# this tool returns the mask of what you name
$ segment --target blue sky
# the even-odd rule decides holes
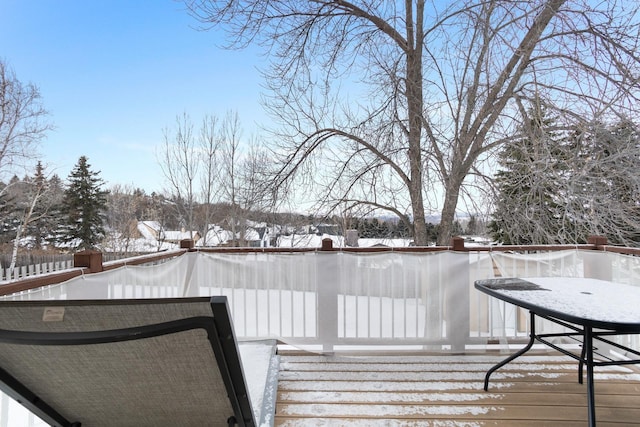
[[[222,116],[229,110],[239,111],[245,137],[256,132],[257,124],[266,120],[260,104],[261,80],[257,67],[262,60],[256,50],[228,51],[218,47],[224,43],[224,35],[219,31],[197,31],[198,23],[187,14],[182,3],[169,0],[0,0],[0,57],[12,67],[19,81],[35,83],[40,89],[43,103],[56,127],[42,143],[40,151],[48,172],[66,178],[80,156],[87,156],[91,165],[110,186],[114,184],[133,185],[149,192],[162,190],[164,180],[157,161],[156,149],[162,142],[164,128],[174,126],[176,116],[186,111],[197,124],[205,114]]]

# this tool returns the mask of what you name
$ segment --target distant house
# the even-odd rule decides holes
[[[248,228],[245,234],[245,239],[249,246],[258,247],[268,247],[277,246],[277,239],[280,235],[294,232],[296,230],[287,230],[288,227],[274,224],[270,225],[265,222],[257,222],[248,220],[247,223]]]
[[[196,243],[201,237],[198,231],[192,231],[190,232],[183,229],[181,230],[168,230],[164,231],[164,241],[166,242],[179,244],[183,240],[191,239]]]
[[[245,230],[244,234],[244,238],[247,242],[260,241],[261,239],[261,233],[264,233],[264,229],[258,230],[260,229],[249,227]]]
[[[344,238],[341,236],[330,235],[324,234],[325,235],[309,234],[299,234],[297,235],[290,235],[286,236],[282,235],[277,238],[277,247],[284,248],[318,248],[322,246],[322,240],[329,237],[333,242],[333,247],[345,247]]]
[[[219,225],[212,224],[208,226],[208,230],[204,238],[196,242],[196,246],[225,246],[234,240],[234,236],[232,232],[227,230],[222,229]]]
[[[200,234],[196,231],[189,232],[184,230],[177,231],[173,230],[164,230],[161,224],[157,221],[138,221],[137,228],[140,237],[142,237],[148,240],[163,241],[163,242],[179,244],[180,240],[193,239],[195,243],[201,238]]]
[[[164,233],[161,224],[157,221],[138,221],[137,226],[137,230],[140,235],[135,237],[142,237],[149,240],[155,240],[157,241],[164,240]]]
[[[364,248],[383,247],[394,248],[407,247],[412,246],[413,239],[403,238],[358,238],[358,246]]]
[[[320,234],[322,235],[326,234],[331,235],[337,235],[341,234],[341,228],[340,226],[335,224],[331,224],[321,223],[312,228],[315,228],[316,234]]]

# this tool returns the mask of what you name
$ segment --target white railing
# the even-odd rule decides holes
[[[474,289],[474,281],[496,276],[529,277],[552,276],[609,278],[623,283],[640,284],[640,265],[637,257],[599,251],[575,249],[513,253],[479,251],[457,252],[396,252],[370,253],[318,252],[276,253],[266,252],[218,253],[192,252],[154,266],[127,266],[100,273],[80,276],[61,285],[42,287],[9,298],[68,299],[98,299],[227,296],[238,336],[242,338],[275,337],[293,345],[330,347],[361,345],[418,345],[432,348],[457,349],[499,341],[522,339],[527,336],[528,316],[511,305],[494,300]]]
[[[0,268],[0,282],[7,281],[18,280],[27,277],[38,275],[69,269],[73,267],[73,260],[69,258],[69,260],[55,261],[36,264],[17,266],[13,269],[7,268]]]

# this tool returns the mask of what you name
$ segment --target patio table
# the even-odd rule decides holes
[[[547,278],[502,278],[479,280],[475,282],[475,288],[484,293],[528,310],[530,314],[530,324],[529,341],[525,347],[491,368],[485,376],[484,391],[488,390],[489,379],[492,373],[529,350],[536,340],[558,351],[579,361],[579,382],[583,383],[583,369],[586,365],[588,412],[589,426],[596,426],[594,386],[594,367],[599,366],[636,364],[640,363],[640,352],[609,340],[606,336],[640,333],[640,287],[621,284],[597,279],[585,278],[545,277]],[[595,360],[594,339],[619,349],[625,357],[629,355],[635,359],[616,359],[601,355]],[[536,316],[566,327],[567,332],[538,334],[534,324]],[[578,337],[583,344],[579,355],[549,340],[560,337]]]

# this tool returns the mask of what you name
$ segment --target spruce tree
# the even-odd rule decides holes
[[[574,169],[573,185],[580,197],[578,201],[584,212],[580,216],[584,228],[591,234],[606,236],[610,244],[616,244],[636,247],[640,245],[640,177],[637,172],[640,168],[640,130],[636,124],[626,118],[612,124],[596,123],[583,131],[576,143],[580,150],[579,162]]]
[[[64,192],[63,186],[59,177],[55,175],[48,179],[46,176],[44,166],[38,160],[33,177],[28,178],[29,187],[27,192],[29,199],[34,205],[28,221],[24,224],[25,230],[25,235],[33,238],[34,248],[39,249],[49,242],[55,238],[55,233],[59,225],[58,221],[60,209],[60,205]]]
[[[564,136],[550,130],[555,124],[542,107],[534,107],[529,112],[519,130],[519,135],[504,145],[498,156],[500,169],[496,174],[493,218],[488,227],[494,240],[506,244],[530,245],[534,244],[575,243],[573,218],[567,216],[565,206],[571,195],[566,193],[567,159],[566,146],[567,142]]]
[[[86,157],[82,155],[68,177],[68,185],[65,191],[62,206],[66,219],[61,231],[60,238],[61,242],[69,244],[78,249],[93,249],[101,242],[105,235],[104,222],[108,192],[101,189],[104,182],[99,176],[99,172],[92,171]]]

